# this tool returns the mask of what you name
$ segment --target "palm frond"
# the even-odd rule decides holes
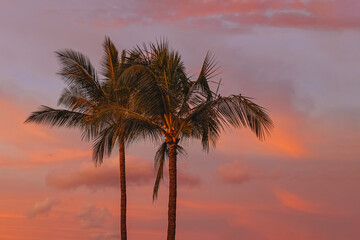
[[[224,129],[224,125],[220,121],[216,112],[213,107],[213,100],[207,101],[200,105],[195,108],[188,117],[185,121],[188,126],[190,122],[191,129],[187,130],[190,134],[185,135],[185,137],[191,137],[195,138],[200,139],[204,150],[209,151],[210,146],[214,146],[220,135],[220,131]],[[181,133],[185,133],[184,128]],[[186,128],[186,125],[183,126]]]
[[[121,133],[123,136],[126,143],[128,145],[140,139],[149,139],[153,141],[154,142],[156,142],[160,140],[162,135],[159,131],[153,124],[149,124],[149,122],[147,121],[137,119],[137,118],[130,117],[121,120],[124,127],[123,131]]]
[[[85,95],[81,92],[81,90],[73,86],[64,89],[58,101],[58,105],[62,105],[69,109],[84,112],[89,111],[93,105],[93,103],[87,99]]]
[[[104,53],[101,65],[102,65],[101,73],[105,78],[105,87],[115,89],[116,85],[116,82],[119,76],[120,64],[118,51],[113,43],[110,39],[109,37],[106,37],[103,44]]]
[[[218,69],[217,67],[216,69],[216,61],[214,56],[209,52],[207,52],[205,59],[203,63],[202,68],[199,75],[197,80],[195,81],[193,86],[193,90],[200,90],[200,93],[208,100],[212,99],[213,93],[210,88],[209,83],[208,81],[215,76],[215,74]]]
[[[148,126],[152,126],[152,127],[165,135],[167,135],[167,133],[162,129],[161,125],[158,124],[155,119],[152,119],[151,116],[148,116],[130,109],[113,103],[108,103],[110,104],[102,105],[101,107],[96,114],[98,119],[102,119],[103,118],[108,117],[116,113],[123,115],[124,119],[129,118],[133,118],[133,119],[148,125]]]
[[[156,179],[154,184],[153,195],[153,199],[154,201],[157,197],[160,184],[160,182],[163,178],[163,171],[165,160],[168,157],[169,153],[169,148],[167,143],[165,142],[161,144],[161,145],[157,151],[154,158],[154,162],[155,168],[159,169],[157,171]]]
[[[94,99],[101,97],[103,94],[96,72],[89,59],[84,55],[80,53],[70,49],[64,49],[66,50],[57,51],[56,53],[62,67],[58,74],[61,75],[65,82],[69,86],[75,86],[82,89],[87,94]]]
[[[159,187],[160,187],[160,182],[163,178],[163,171],[165,162],[169,155],[169,148],[167,143],[163,142],[160,146],[155,155],[154,160],[154,166],[156,170],[157,168],[157,173],[154,185],[153,192],[153,202],[157,199]],[[177,149],[177,155],[186,155],[186,150],[179,145],[178,145],[176,151]]]
[[[89,115],[84,113],[66,110],[64,109],[56,109],[46,106],[42,105],[40,109],[37,111],[32,112],[30,116],[26,119],[25,123],[30,123],[30,122],[49,125],[49,126],[66,127],[81,127],[85,124],[85,120]]]
[[[205,58],[200,72],[198,77],[196,81],[191,82],[191,86],[188,91],[183,101],[178,113],[178,116],[181,116],[189,110],[189,105],[193,106],[197,106],[205,100],[211,100],[215,94],[212,91],[209,85],[209,80],[214,77],[217,70],[215,57],[208,51]]]
[[[219,96],[215,102],[215,106],[223,122],[226,122],[235,127],[249,127],[256,135],[260,140],[262,140],[269,136],[270,132],[273,127],[273,122],[268,114],[266,109],[254,103],[250,98],[239,95],[232,95],[228,97],[223,97]]]
[[[93,148],[93,161],[95,165],[101,165],[103,161],[104,153],[108,156],[110,156],[115,143],[120,135],[119,132],[120,127],[121,129],[121,123],[117,123],[109,126],[101,131],[98,135],[94,141]]]
[[[145,111],[154,115],[161,115],[169,113],[169,102],[167,98],[168,93],[166,87],[158,78],[155,72],[148,66],[143,65],[139,64],[134,64],[123,71],[118,81],[128,86],[133,89],[135,105],[143,106]]]

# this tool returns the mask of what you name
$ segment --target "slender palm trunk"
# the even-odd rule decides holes
[[[177,144],[175,143],[170,143],[169,146],[169,193],[168,214],[168,229],[167,240],[175,240],[176,220],[176,209],[177,189],[177,168],[176,163],[177,165],[176,152]]]
[[[121,236],[121,240],[127,240],[126,216],[126,204],[127,200],[126,195],[126,185],[125,164],[125,152],[124,139],[119,139],[119,158],[120,176],[120,180],[121,200],[120,206],[121,210],[120,222]]]

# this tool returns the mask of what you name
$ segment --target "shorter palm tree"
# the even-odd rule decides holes
[[[122,52],[121,61],[116,48],[109,38],[106,38],[103,45],[104,51],[104,56],[102,62],[102,72],[103,79],[100,81],[89,59],[82,54],[71,50],[66,50],[57,52],[62,68],[59,73],[63,78],[68,87],[64,90],[57,104],[64,106],[64,109],[56,109],[46,106],[42,106],[40,110],[32,113],[25,122],[32,122],[60,127],[76,127],[81,129],[83,138],[94,141],[93,150],[93,160],[96,165],[100,165],[103,161],[104,154],[110,155],[116,143],[119,145],[119,159],[121,202],[120,207],[121,211],[120,216],[121,240],[127,240],[126,215],[126,206],[127,202],[126,191],[125,148],[125,144],[130,143],[136,139],[147,136],[156,137],[156,133],[151,125],[141,122],[136,119],[130,119],[123,113],[114,111],[110,111],[106,114],[98,114],[104,106],[111,104],[135,110],[139,109],[133,103],[131,99],[132,92],[131,85],[125,85],[119,80],[122,73],[127,68],[125,51]]]

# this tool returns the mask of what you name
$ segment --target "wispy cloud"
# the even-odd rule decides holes
[[[83,228],[101,228],[105,225],[110,221],[112,217],[109,211],[106,207],[99,208],[92,204],[91,204],[84,206],[80,213],[76,215],[77,219],[79,219]]]
[[[91,234],[91,238],[94,240],[105,240],[120,239],[121,237],[122,236],[118,233],[114,233],[110,232],[108,233],[95,233]]]
[[[307,200],[306,200],[299,196],[294,193],[285,190],[279,189],[274,193],[282,205],[288,208],[289,208],[302,212],[310,213],[314,213],[316,214],[321,213],[321,212],[315,204]]]
[[[0,119],[1,130],[0,139],[0,149],[5,148],[0,154],[0,167],[16,168],[37,167],[52,164],[59,162],[79,160],[86,158],[91,158],[91,150],[82,148],[82,143],[75,147],[69,144],[70,135],[68,130],[62,135],[57,135],[57,130],[35,124],[24,124],[25,119],[29,116],[30,111],[25,110],[29,108],[29,102],[34,103],[29,99],[25,97],[26,101],[4,94],[0,90],[0,108],[7,114],[3,114]],[[77,139],[80,143],[80,134]],[[23,90],[17,89],[20,93]]]
[[[119,164],[116,158],[106,159],[101,166],[97,167],[90,163],[84,164],[74,170],[70,171],[67,169],[58,169],[49,173],[46,179],[47,184],[50,186],[61,189],[72,189],[84,186],[94,190],[94,189],[108,187],[112,187],[119,188]],[[148,183],[154,179],[154,173],[150,161],[142,160],[131,156],[127,156],[126,166],[127,170],[127,183],[130,184],[142,185]]]
[[[295,0],[291,1],[283,0],[264,0],[241,1],[226,0],[222,1],[214,0],[207,1],[185,0],[179,5],[177,1],[171,0],[166,2],[158,0],[146,1],[133,0],[117,1],[108,1],[101,6],[94,2],[88,2],[85,7],[82,0],[70,7],[65,7],[59,8],[58,4],[51,3],[39,0],[37,6],[42,5],[41,9],[37,13],[37,17],[46,19],[50,16],[56,19],[60,19],[65,17],[71,22],[78,25],[89,25],[97,29],[115,29],[131,25],[147,25],[159,23],[179,24],[188,28],[201,27],[211,29],[215,28],[220,31],[233,30],[240,30],[247,27],[256,26],[269,26],[299,28],[316,29],[356,29],[360,27],[359,17],[358,13],[360,8],[360,3],[356,0]],[[34,14],[25,13],[33,17]],[[29,4],[28,8],[34,7]]]
[[[60,203],[59,199],[55,198],[51,198],[49,197],[44,200],[35,204],[28,212],[27,214],[28,218],[32,218],[37,216],[38,215],[42,215],[46,214],[50,212],[54,206],[60,204]]]
[[[269,26],[301,28],[339,29],[354,28],[360,27],[359,18],[354,9],[360,10],[360,6],[355,0],[312,0],[308,1],[298,0],[291,1],[281,0],[272,0],[264,1],[260,0],[244,1],[206,1],[186,0],[180,5],[175,1],[165,1],[167,2],[153,0],[148,2],[132,1],[133,4],[113,4],[118,7],[107,10],[92,10],[92,22],[95,26],[103,28],[117,28],[125,25],[138,24],[152,24],[160,22],[179,23],[188,27],[207,27],[210,25],[220,30],[233,29],[241,29],[245,26],[246,27],[258,25]]]
[[[270,180],[274,180],[285,176],[281,169],[275,167],[271,169],[266,169],[252,165],[247,162],[239,160],[234,160],[236,161],[219,166],[217,170],[217,173],[223,183],[230,184],[242,184],[248,181],[253,180],[263,180],[267,181]]]
[[[105,159],[104,163],[101,166],[97,167],[87,161],[78,167],[71,171],[64,168],[59,168],[52,171],[46,176],[46,182],[49,186],[60,189],[73,189],[84,186],[93,190],[97,189],[101,189],[105,187],[118,188],[119,186],[119,164],[117,158],[112,158],[110,159]],[[151,161],[139,158],[129,155],[126,161],[127,176],[126,177],[128,185],[150,185],[154,183],[155,173]],[[201,184],[201,179],[197,176],[187,172],[179,171],[178,176],[179,186],[197,186]],[[167,171],[165,167],[164,174],[165,174],[164,178],[167,182]]]

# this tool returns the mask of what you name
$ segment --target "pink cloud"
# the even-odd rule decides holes
[[[91,204],[84,206],[80,213],[79,212],[76,216],[78,220],[79,219],[83,228],[101,228],[106,224],[112,219],[112,217],[109,211],[106,207],[100,208],[99,208],[92,204]]]
[[[262,182],[266,182],[279,179],[283,177],[289,177],[289,174],[285,174],[283,169],[277,167],[271,168],[263,168],[260,166],[256,166],[249,163],[252,161],[244,161],[236,160],[236,161],[226,164],[219,166],[217,170],[217,173],[223,183],[230,184],[242,184],[251,180],[262,180]]]
[[[178,181],[179,187],[184,186],[199,186],[201,184],[201,180],[200,177],[197,176],[190,173],[189,173],[179,170],[178,173]]]
[[[37,215],[41,215],[46,214],[50,212],[54,206],[60,204],[60,201],[56,198],[46,198],[45,200],[37,203],[28,211],[27,216],[30,218],[36,217]]]
[[[223,165],[225,166],[220,166],[218,169],[218,173],[222,181],[226,183],[241,184],[249,180],[250,178],[247,167],[244,166],[238,161],[231,164]]]
[[[91,163],[81,165],[80,168],[70,171],[67,169],[58,169],[49,173],[46,179],[47,184],[50,186],[61,189],[70,189],[85,186],[92,189],[107,187],[112,187],[119,188],[119,168],[117,160],[114,158],[110,160],[106,158],[103,164],[97,168]],[[126,167],[127,173],[127,183],[131,184],[142,185],[153,181],[154,177],[154,173],[150,161],[142,160],[127,155]]]
[[[293,193],[283,190],[280,189],[275,192],[275,194],[277,198],[283,206],[302,212],[317,214],[321,213],[321,212],[315,204],[311,202],[306,200],[299,196]]]
[[[16,99],[8,99],[0,93],[0,107],[6,114],[2,115],[0,119],[1,129],[0,142],[5,142],[9,144],[19,145],[23,145],[26,143],[30,144],[34,142],[34,141],[39,142],[54,142],[55,139],[47,130],[43,130],[42,127],[36,125],[29,127],[23,123],[27,117],[27,113],[18,105]],[[22,137],[18,137],[20,134]]]
[[[95,240],[105,240],[120,239],[121,237],[122,236],[118,233],[114,233],[110,232],[108,233],[95,233],[91,234],[91,238]]]
[[[16,219],[23,219],[24,217],[25,216],[17,214],[5,212],[0,212],[0,218]]]
[[[218,202],[212,201],[213,202],[206,201],[202,201],[202,202],[184,199],[179,199],[179,205],[187,208],[203,212],[211,212],[216,213],[228,211],[233,211],[238,210],[239,206],[222,202]]]
[[[29,106],[29,98],[25,101],[0,93],[0,107],[6,114],[2,115],[0,119],[0,126],[2,126],[0,132],[0,148],[3,147],[0,156],[0,167],[22,168],[27,167],[35,167],[47,165],[65,161],[81,160],[85,158],[91,159],[91,147],[89,144],[85,150],[84,147],[85,143],[81,143],[81,138],[80,133],[66,129],[51,129],[47,126],[43,126],[35,124],[23,124],[30,113]],[[73,141],[76,134],[79,142]],[[68,139],[72,138],[71,144]]]
[[[260,0],[244,1],[207,1],[185,0],[180,5],[175,1],[150,1],[145,3],[141,2],[134,2],[126,7],[116,8],[106,11],[99,10],[93,11],[92,16],[95,16],[94,25],[103,28],[117,28],[123,25],[128,25],[136,23],[151,24],[155,22],[179,22],[184,25],[190,27],[205,27],[210,24],[221,30],[226,30],[227,28],[240,29],[244,26],[251,26],[258,25],[301,28],[331,28],[335,29],[348,28],[357,28],[360,26],[358,13],[360,6],[355,0],[348,0],[344,1],[340,0],[333,1],[329,0],[312,0],[308,1],[298,0],[291,1],[283,0],[272,0],[264,1]]]
[[[84,186],[93,189],[108,187],[119,188],[119,164],[116,158],[111,159],[105,159],[104,163],[101,166],[97,167],[89,163],[83,164],[78,168],[72,171],[65,169],[58,169],[54,170],[47,175],[46,180],[47,184],[50,186],[61,189],[72,189]],[[151,161],[134,157],[130,155],[126,160],[126,176],[128,184],[143,185],[150,185],[154,183],[155,179],[155,174]],[[179,187],[184,186],[198,186],[201,182],[199,177],[189,173],[181,171],[179,171],[178,174]],[[164,181],[167,181],[167,171],[165,167],[164,172]]]
[[[31,152],[29,157],[32,164],[38,164],[53,163],[67,161],[77,159],[91,159],[91,149],[87,150],[85,150],[77,148],[57,148],[59,149],[54,149],[50,151],[45,150],[45,149],[41,151]]]
[[[313,126],[309,126],[305,115],[297,113],[293,110],[289,110],[287,114],[280,112],[271,113],[271,117],[275,123],[275,127],[272,132],[270,137],[263,142],[259,141],[249,129],[235,129],[231,131],[231,134],[223,134],[217,144],[216,150],[221,152],[234,154],[240,157],[245,157],[250,155],[254,156],[286,158],[287,159],[306,159],[311,153],[309,149],[309,145],[311,141],[314,142],[318,140],[317,137],[316,132],[305,132],[300,129],[308,127],[309,129]],[[273,105],[268,102],[269,107]]]

